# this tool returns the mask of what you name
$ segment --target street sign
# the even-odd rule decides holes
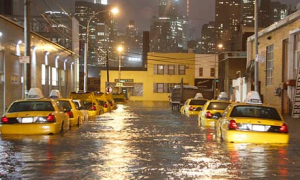
[[[30,59],[29,56],[20,56],[19,58],[19,62],[22,63],[30,63]]]
[[[116,87],[123,87],[123,83],[116,83]]]

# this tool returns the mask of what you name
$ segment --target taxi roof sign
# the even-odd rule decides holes
[[[193,98],[198,99],[203,99],[203,97],[202,93],[196,93],[195,97]]]
[[[228,96],[226,92],[220,92],[220,93],[217,98],[217,100],[223,100],[227,101],[228,100]]]
[[[62,98],[62,97],[59,90],[52,90],[50,93],[49,98],[54,99]]]
[[[248,93],[246,97],[245,102],[249,104],[262,104],[262,103],[259,93],[256,91],[252,91],[248,92]]]
[[[28,93],[27,99],[39,99],[44,98],[44,96],[42,92],[39,88],[31,88]]]

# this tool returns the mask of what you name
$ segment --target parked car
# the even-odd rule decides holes
[[[117,109],[117,105],[114,100],[111,93],[107,93],[106,96],[106,97],[108,101],[111,106],[112,111],[113,110]]]
[[[190,98],[186,100],[186,101],[181,108],[180,112],[182,112],[180,113],[188,116],[193,115],[198,115],[198,114],[202,109],[203,105],[207,102],[207,99],[202,99]]]
[[[110,103],[108,101],[106,95],[106,93],[98,92],[94,92],[96,98],[99,104],[103,107],[104,111],[104,113],[109,112],[111,112],[112,108]]]
[[[7,110],[2,117],[1,120],[0,130],[1,134],[57,134],[61,132],[67,131],[69,128],[69,116],[65,113],[68,113],[67,109],[63,109],[59,107],[57,101],[52,99],[46,98],[45,99],[40,89],[36,88],[31,88],[28,93],[28,98],[15,101],[9,106]]]
[[[114,100],[116,104],[125,104],[126,102],[126,95],[123,93],[114,93],[113,92],[112,97]]]
[[[85,106],[82,101],[77,99],[78,100],[72,100],[74,103],[77,109],[79,109],[84,118],[84,121],[87,121],[88,119],[88,110]]]
[[[88,109],[89,119],[91,118],[95,118],[98,115],[100,115],[104,113],[104,109],[103,108],[98,102],[95,97],[94,93],[92,92],[82,92],[78,91],[80,92],[72,92],[69,94],[69,98],[72,99],[77,99],[81,100],[85,107]]]
[[[258,93],[254,91],[255,92],[249,92],[246,98],[246,103],[234,103],[228,106],[224,112],[223,116],[219,119],[216,125],[216,130],[217,138],[224,141],[232,143],[283,143],[285,144],[289,142],[288,126],[279,112],[276,108],[268,105],[263,105],[260,98]]]

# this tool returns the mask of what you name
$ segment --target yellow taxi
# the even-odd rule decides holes
[[[83,124],[84,118],[83,114],[82,114],[78,108],[78,106],[76,106],[72,100],[73,99],[62,98],[60,92],[57,90],[52,90],[50,93],[50,98],[56,99],[58,103],[58,106],[66,111],[69,116],[70,120],[70,127],[78,125]]]
[[[207,102],[207,99],[200,99],[194,98],[191,98],[187,99],[183,105],[180,110],[181,114],[188,115],[186,116],[194,115],[198,115],[198,114],[202,109],[203,105]]]
[[[2,134],[20,134],[24,135],[43,134],[47,134],[51,135],[66,131],[69,129],[69,117],[64,110],[59,108],[56,100],[45,98],[44,97],[40,89],[36,88],[31,88],[28,93],[28,97],[27,98],[15,101],[9,106],[7,110],[4,114],[1,119],[0,132]]]
[[[126,95],[123,93],[114,93],[113,92],[112,97],[114,100],[116,104],[125,104],[126,102]]]
[[[113,110],[117,109],[117,104],[115,102],[111,93],[106,93],[106,97],[110,105],[112,110]]]
[[[227,107],[222,117],[218,121],[216,125],[216,130],[217,138],[224,141],[234,143],[288,143],[289,141],[288,127],[281,115],[276,108],[271,106],[262,104],[259,94],[254,91],[250,91],[247,95],[245,103],[233,103]]]
[[[99,104],[103,107],[104,113],[109,112],[112,110],[111,106],[107,99],[106,94],[107,93],[98,92],[94,92],[96,98]]]
[[[88,114],[90,120],[90,118],[94,118],[98,115],[100,115],[104,113],[104,109],[103,108],[98,102],[93,92],[84,92],[78,91],[80,92],[72,92],[69,94],[69,98],[72,99],[77,99],[81,100],[84,106],[88,109]]]
[[[208,100],[204,105],[201,111],[199,112],[198,117],[198,125],[204,127],[215,127],[215,123],[227,107],[227,106],[232,103],[226,100]]]

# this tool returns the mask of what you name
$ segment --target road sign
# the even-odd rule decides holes
[[[123,83],[116,83],[116,87],[123,87]]]
[[[29,56],[20,56],[19,58],[19,62],[22,63],[30,63],[30,59]]]

